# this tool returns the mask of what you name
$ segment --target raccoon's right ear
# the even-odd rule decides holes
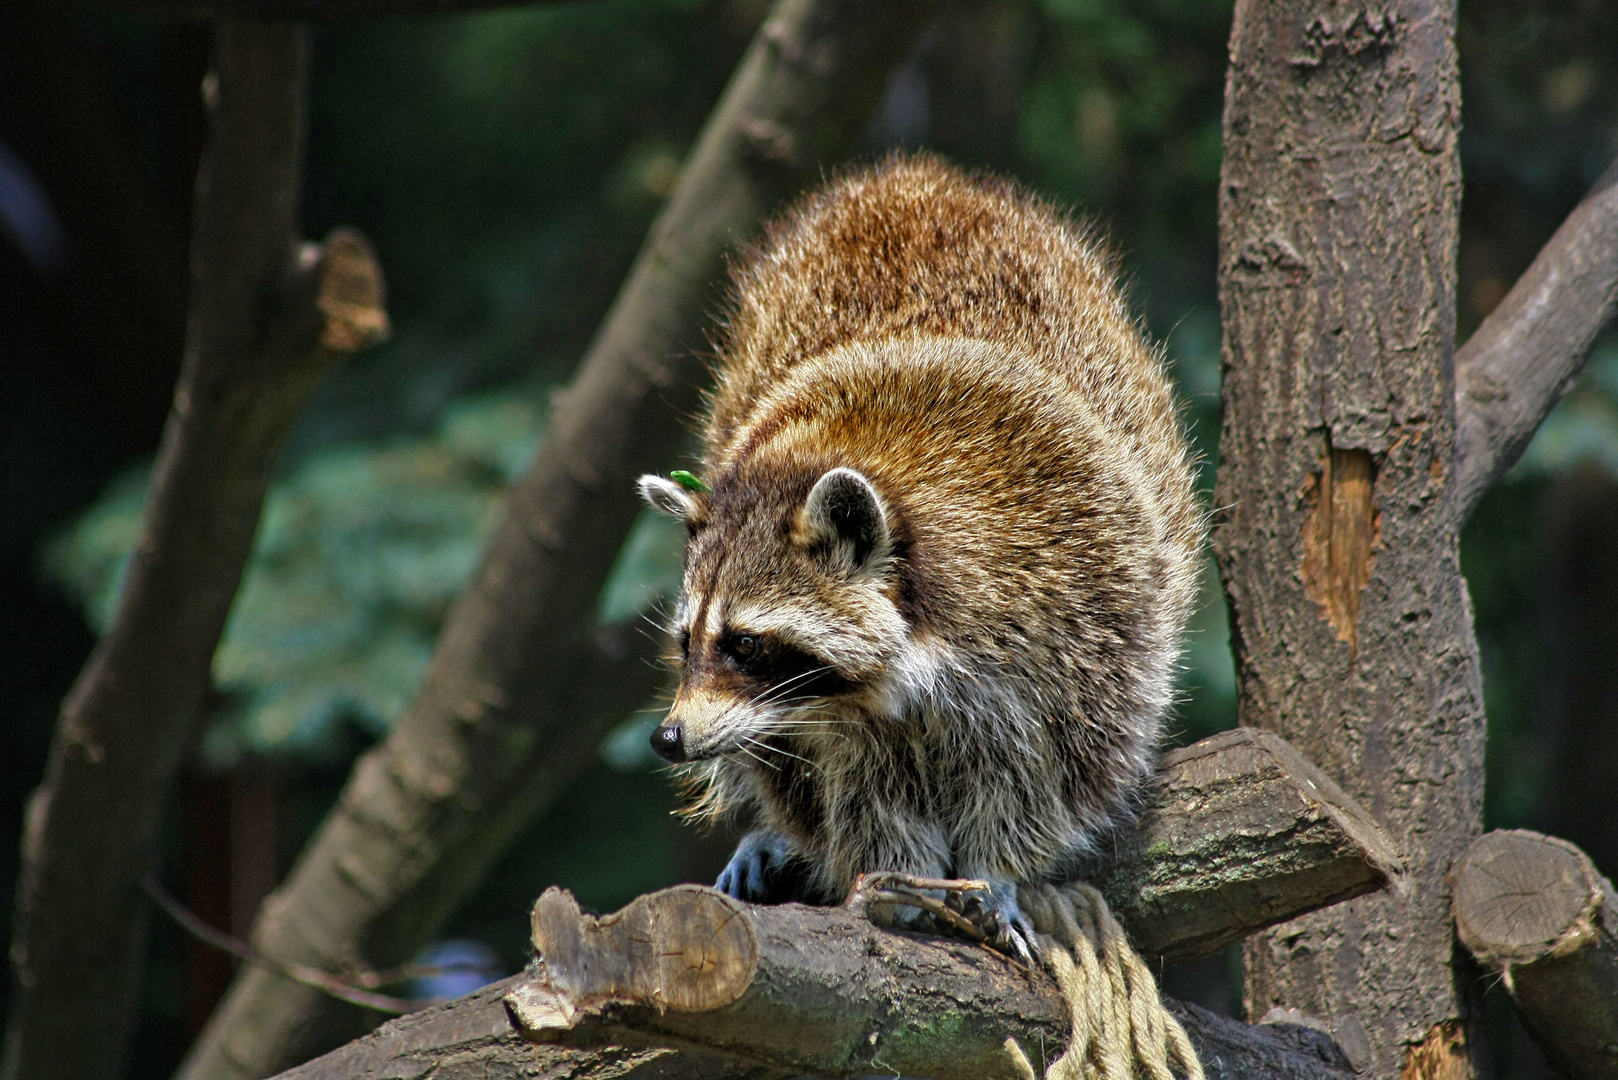
[[[642,499],[655,511],[688,523],[699,517],[700,507],[696,494],[672,480],[655,474],[647,474],[640,478],[637,486]]]
[[[823,549],[848,570],[860,570],[876,558],[886,555],[891,547],[890,532],[882,500],[869,480],[856,470],[839,466],[823,474],[815,483],[801,512],[802,539],[811,546]]]

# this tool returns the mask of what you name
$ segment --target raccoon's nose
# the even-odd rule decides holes
[[[659,725],[652,733],[650,739],[653,749],[659,756],[672,763],[684,762],[685,758],[682,730],[679,725]]]

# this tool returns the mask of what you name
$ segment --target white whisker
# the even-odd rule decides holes
[[[766,760],[758,754],[749,749],[749,745],[757,741],[749,739],[738,745],[740,751],[761,764],[775,771],[779,771],[779,765]]]

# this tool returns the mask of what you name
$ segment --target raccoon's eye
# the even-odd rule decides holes
[[[721,647],[723,651],[735,665],[745,671],[755,668],[762,659],[764,654],[763,643],[759,635],[742,633],[727,635],[723,640]]]

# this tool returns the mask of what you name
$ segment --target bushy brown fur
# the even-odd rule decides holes
[[[972,179],[932,157],[906,157],[830,184],[777,224],[737,274],[735,312],[725,330],[704,444],[706,494],[647,477],[642,490],[690,526],[683,589],[674,628],[687,642],[681,689],[665,728],[700,787],[699,814],[749,808],[808,868],[819,896],[839,897],[859,872],[878,869],[1020,881],[1045,877],[1102,831],[1148,773],[1170,699],[1181,634],[1194,599],[1204,520],[1193,493],[1191,459],[1159,356],[1143,342],[1115,287],[1113,268],[1094,240],[1039,202],[1005,183]]]

